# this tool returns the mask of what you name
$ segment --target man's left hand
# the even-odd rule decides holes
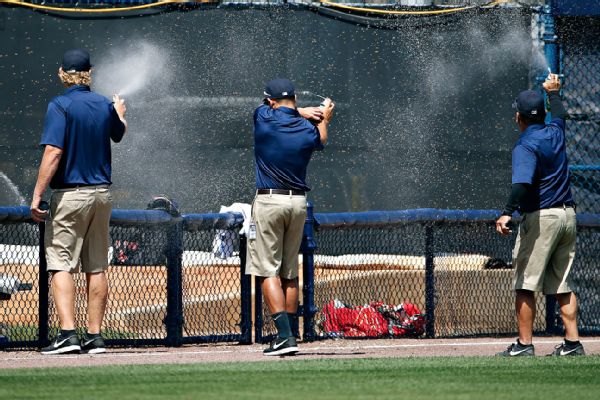
[[[305,107],[303,108],[297,108],[298,111],[302,117],[312,122],[317,123],[321,122],[324,116],[323,114],[323,110],[319,107]]]
[[[558,75],[554,74],[549,74],[549,75],[543,84],[543,87],[547,93],[560,90],[561,86],[560,80]]]
[[[508,236],[512,231],[508,226],[508,225],[512,219],[512,217],[511,216],[503,215],[496,222],[496,228],[497,232],[504,236]]]

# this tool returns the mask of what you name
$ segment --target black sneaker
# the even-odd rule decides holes
[[[288,355],[293,355],[299,351],[296,341],[295,337],[292,336],[287,338],[282,338],[276,337],[271,343],[269,348],[263,350],[263,354],[267,356]]]
[[[98,334],[94,335],[86,334],[81,342],[81,352],[89,354],[98,354],[106,352],[105,344],[102,336]]]
[[[531,356],[535,355],[534,347],[532,344],[528,345],[522,345],[517,341],[509,346],[505,351],[497,353],[496,356],[507,357],[514,357]]]
[[[46,347],[41,349],[41,354],[47,355],[62,354],[68,353],[79,352],[81,348],[79,339],[75,333],[68,336],[63,336],[60,334],[54,338],[50,345]]]
[[[547,356],[584,356],[585,352],[582,344],[580,343],[574,346],[570,346],[563,342],[559,345],[556,346],[554,351]]]

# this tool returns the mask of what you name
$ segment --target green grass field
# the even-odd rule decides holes
[[[212,363],[185,365],[150,365],[36,369],[0,370],[0,399],[7,399],[181,399],[358,399],[541,399],[566,398],[575,400],[600,398],[600,356],[590,356],[578,358],[501,359],[488,357],[466,358],[421,358],[318,360],[242,363]]]

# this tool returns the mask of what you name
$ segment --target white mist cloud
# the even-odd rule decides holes
[[[122,47],[114,48],[108,55],[100,55],[99,61],[94,67],[95,72],[93,81],[95,90],[103,95],[110,96],[115,93],[125,97],[137,96],[144,92],[153,92],[164,89],[170,82],[173,76],[173,69],[170,55],[167,50],[143,40],[141,41],[133,41],[133,44]]]

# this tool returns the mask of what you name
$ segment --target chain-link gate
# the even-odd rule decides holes
[[[21,207],[0,208],[0,348],[5,347],[17,348],[37,345],[40,333],[39,328],[40,317],[39,298],[45,294],[39,292],[39,276],[40,250],[38,225],[32,222],[29,217],[28,211]]]
[[[242,214],[215,214],[211,215],[193,214],[184,216],[183,254],[182,263],[183,327],[184,343],[235,341],[242,343],[251,343],[251,278],[244,272],[245,260],[245,237],[238,234],[243,222]]]
[[[250,278],[243,274],[242,266],[245,258],[245,241],[241,240],[238,233],[243,221],[241,214],[195,214],[176,217],[162,211],[132,211],[114,210],[111,219],[108,279],[109,283],[109,296],[102,332],[108,345],[166,345],[175,346],[187,343],[218,342],[251,342]],[[23,348],[43,345],[58,332],[59,326],[52,295],[48,293],[49,285],[44,256],[40,257],[40,233],[45,225],[32,224],[27,207],[0,208],[0,307],[2,311],[0,322],[0,347]],[[85,274],[75,274],[76,300],[76,325],[82,330],[88,319],[86,313],[87,299]]]
[[[492,211],[409,210],[403,211],[326,214],[315,214],[314,244],[310,229],[306,229],[301,258],[303,271],[300,280],[305,295],[299,313],[304,319],[299,332],[304,339],[403,337],[453,337],[515,334],[517,329],[514,306],[512,255],[516,233],[508,237],[498,236],[494,225],[498,212]],[[600,283],[596,277],[600,264],[597,258],[600,235],[600,215],[583,214],[578,216],[578,249],[573,268],[573,285],[579,297],[580,311],[579,318],[582,333],[593,334],[600,332]],[[562,328],[555,298],[537,293],[536,298],[538,312],[533,326],[536,333],[560,333]],[[275,329],[257,290],[256,341],[265,343],[274,335]]]

